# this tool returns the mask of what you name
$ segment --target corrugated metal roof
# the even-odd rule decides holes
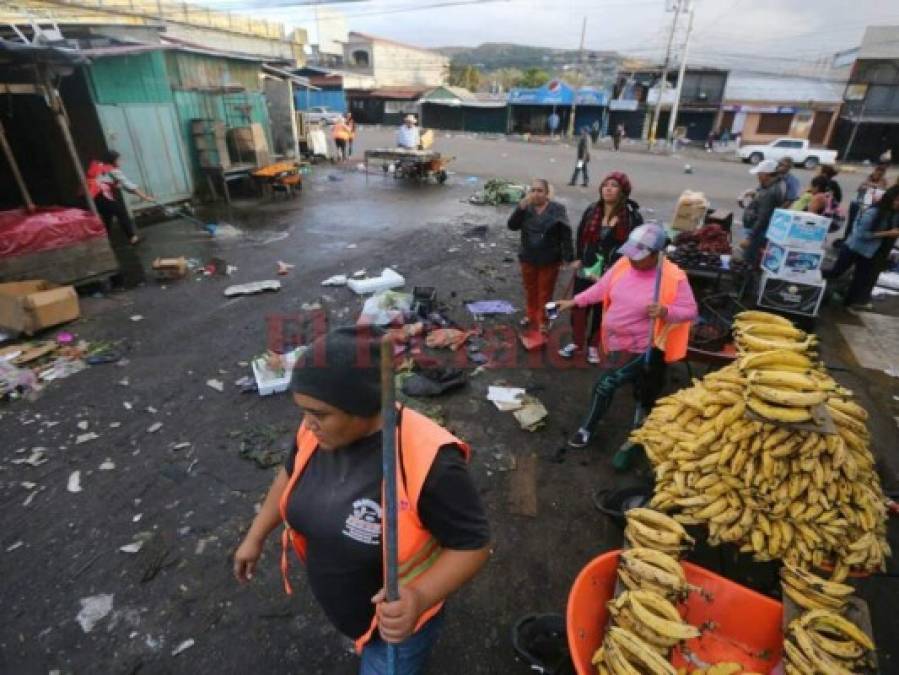
[[[756,74],[732,72],[727,81],[724,94],[725,101],[755,101],[788,102],[812,101],[823,103],[841,103],[845,84],[829,80],[783,76],[772,76]]]

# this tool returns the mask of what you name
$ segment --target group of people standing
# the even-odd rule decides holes
[[[338,161],[344,161],[353,155],[353,146],[356,135],[356,124],[350,112],[345,115],[337,119],[332,128],[332,135],[336,148]]]
[[[618,387],[632,381],[640,407],[649,409],[664,386],[665,364],[685,357],[690,323],[697,315],[697,306],[685,274],[670,261],[659,262],[668,238],[660,225],[644,223],[637,203],[630,198],[632,186],[626,173],[615,171],[606,175],[600,184],[598,199],[584,211],[574,236],[565,207],[553,199],[552,188],[546,179],[534,179],[527,194],[508,219],[508,229],[520,232],[519,258],[526,301],[526,315],[520,323],[528,330],[548,333],[550,325],[544,309],[552,299],[561,269],[572,271],[571,296],[555,301],[560,311],[571,311],[572,342],[559,349],[559,355],[567,359],[581,358],[598,365],[604,353],[608,367],[594,386],[589,410],[568,445],[583,448],[591,441],[596,426],[608,408]]]
[[[834,219],[837,229],[845,220],[846,226],[837,262],[822,275],[828,281],[837,281],[851,270],[852,275],[843,298],[844,306],[856,309],[870,309],[871,294],[880,274],[888,264],[890,252],[899,236],[899,179],[891,188],[886,177],[887,165],[877,165],[859,186],[847,214],[842,207],[843,191],[836,177],[840,171],[832,165],[822,165],[806,190],[802,191],[800,179],[792,172],[793,164],[788,157],[779,161],[764,160],[749,171],[757,176],[759,186],[740,202],[744,208],[743,225],[749,235],[740,243],[750,270],[758,268],[766,241],[765,235],[775,209],[782,208],[812,213]]]

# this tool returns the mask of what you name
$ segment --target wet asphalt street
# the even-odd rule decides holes
[[[466,198],[492,175],[521,180],[540,175],[559,185],[558,194],[576,220],[596,190],[565,186],[575,156],[571,147],[456,136],[438,138],[438,149],[457,156],[447,185],[411,185],[375,173],[367,178],[355,165],[315,167],[299,200],[270,202],[241,197],[233,207],[204,211],[204,217],[225,224],[214,239],[184,220],[145,226],[139,254],[145,268],[157,256],[219,257],[238,268],[228,277],[198,277],[161,285],[154,281],[122,293],[82,298],[83,319],[68,328],[85,339],[118,342],[127,361],[95,367],[49,385],[39,398],[0,407],[0,605],[0,673],[316,673],[341,675],[356,672],[357,660],[325,620],[292,564],[295,596],[285,597],[279,580],[277,541],[270,540],[254,583],[242,589],[232,579],[230,556],[274,473],[240,456],[241,445],[263,436],[275,452],[290,447],[299,416],[289,397],[242,394],[234,382],[250,373],[245,364],[271,344],[274,327],[306,315],[308,303],[321,303],[333,325],[354,322],[362,303],[346,288],[321,288],[320,281],[334,274],[394,266],[413,285],[435,286],[448,316],[463,325],[472,323],[463,301],[503,297],[522,307],[514,237],[504,226],[510,208],[471,206]],[[567,367],[552,355],[532,361],[518,352],[517,365],[473,375],[468,386],[433,401],[449,428],[474,446],[472,470],[491,519],[496,549],[487,569],[449,603],[448,617],[429,672],[437,674],[530,672],[514,659],[509,637],[513,621],[529,612],[563,612],[570,583],[591,557],[621,544],[621,530],[592,507],[592,491],[639,481],[638,475],[614,473],[609,453],[623,441],[634,410],[629,392],[621,392],[593,447],[553,460],[583,411],[596,369]],[[592,177],[613,169],[629,172],[640,205],[666,219],[682,189],[703,189],[716,206],[731,207],[735,196],[753,183],[744,165],[722,161],[599,151],[590,166]],[[857,367],[834,324],[858,320],[828,309],[818,325],[825,361],[846,367],[836,378],[858,392],[871,414],[871,427],[886,489],[899,489],[896,451],[897,380]],[[551,415],[545,429],[531,434],[484,400],[488,383],[526,387],[546,404]],[[899,597],[894,576],[863,580],[860,591],[871,603],[883,672],[889,672],[896,648],[891,606]],[[509,490],[525,457],[536,454],[537,517],[510,514]],[[277,278],[283,283],[281,292],[229,299],[222,292],[230,284]],[[76,619],[86,598],[111,594],[111,610],[86,633]],[[359,148],[389,145],[390,131],[364,129]],[[517,316],[483,324],[499,343]],[[43,447],[48,461],[36,467],[10,462]],[[688,382],[684,368],[672,368],[672,389]],[[80,470],[82,492],[68,492],[67,479]],[[117,550],[137,538],[146,542],[136,555]],[[295,265],[287,277],[274,276],[278,260]],[[485,238],[462,236],[474,225],[487,225]],[[224,384],[221,392],[206,384],[211,378]],[[559,326],[555,344],[563,343],[565,327]],[[86,430],[98,438],[76,443]],[[895,298],[882,305],[895,314]]]

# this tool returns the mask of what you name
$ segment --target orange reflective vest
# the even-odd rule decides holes
[[[660,318],[655,323],[653,345],[664,352],[665,362],[670,363],[684,358],[687,352],[691,322],[686,322],[671,324]],[[659,291],[659,304],[666,306],[674,302],[676,297],[678,284],[683,280],[687,279],[686,274],[675,264],[666,259],[663,264],[662,275]],[[613,266],[609,272],[610,280],[608,291],[603,299],[603,310],[606,314],[611,303],[611,291],[618,279],[631,268],[630,260],[622,256]],[[602,322],[601,329],[603,346],[607,351],[605,322]]]
[[[332,137],[336,140],[349,140],[351,136],[351,132],[349,128],[345,123],[337,123],[333,126],[332,133]]]
[[[439,542],[424,527],[419,517],[417,506],[424,483],[440,448],[448,444],[456,444],[467,460],[470,455],[470,447],[428,418],[413,410],[404,407],[400,412],[397,449],[398,560],[400,585],[405,585],[432,566],[442,552]],[[313,433],[302,423],[296,437],[298,451],[295,459],[293,472],[280,501],[280,513],[285,526],[282,536],[281,572],[286,593],[293,594],[288,578],[288,548],[292,546],[299,558],[305,563],[307,540],[287,524],[287,506],[289,498],[309,460],[318,447],[318,442]],[[356,649],[359,653],[371,638],[377,626],[376,615],[368,630],[356,642]],[[416,624],[416,631],[438,612],[444,603],[440,602],[423,613]],[[382,542],[386,540],[385,524],[382,520]],[[384,555],[386,576],[386,549]],[[382,508],[384,500],[382,491]]]
[[[94,160],[90,162],[86,175],[88,190],[91,198],[96,198],[101,192],[106,199],[114,200],[115,196],[112,190],[112,185],[107,181],[100,181],[101,177],[115,169],[113,165]]]

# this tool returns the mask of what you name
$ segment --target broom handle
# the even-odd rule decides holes
[[[395,384],[393,368],[393,343],[386,334],[380,341],[380,366],[383,428],[382,429],[382,468],[383,472],[385,512],[384,516],[385,546],[385,580],[386,602],[399,600],[398,562],[396,446],[397,430],[397,415],[395,397]],[[395,644],[387,642],[387,675],[395,675],[397,661]]]
[[[661,250],[658,254],[658,260],[654,285],[653,304],[657,304],[659,300],[663,266],[665,258],[665,252]],[[647,348],[644,354],[644,364],[647,368],[650,362],[651,354],[653,347],[655,323],[656,319],[651,319],[649,327],[649,340]]]

